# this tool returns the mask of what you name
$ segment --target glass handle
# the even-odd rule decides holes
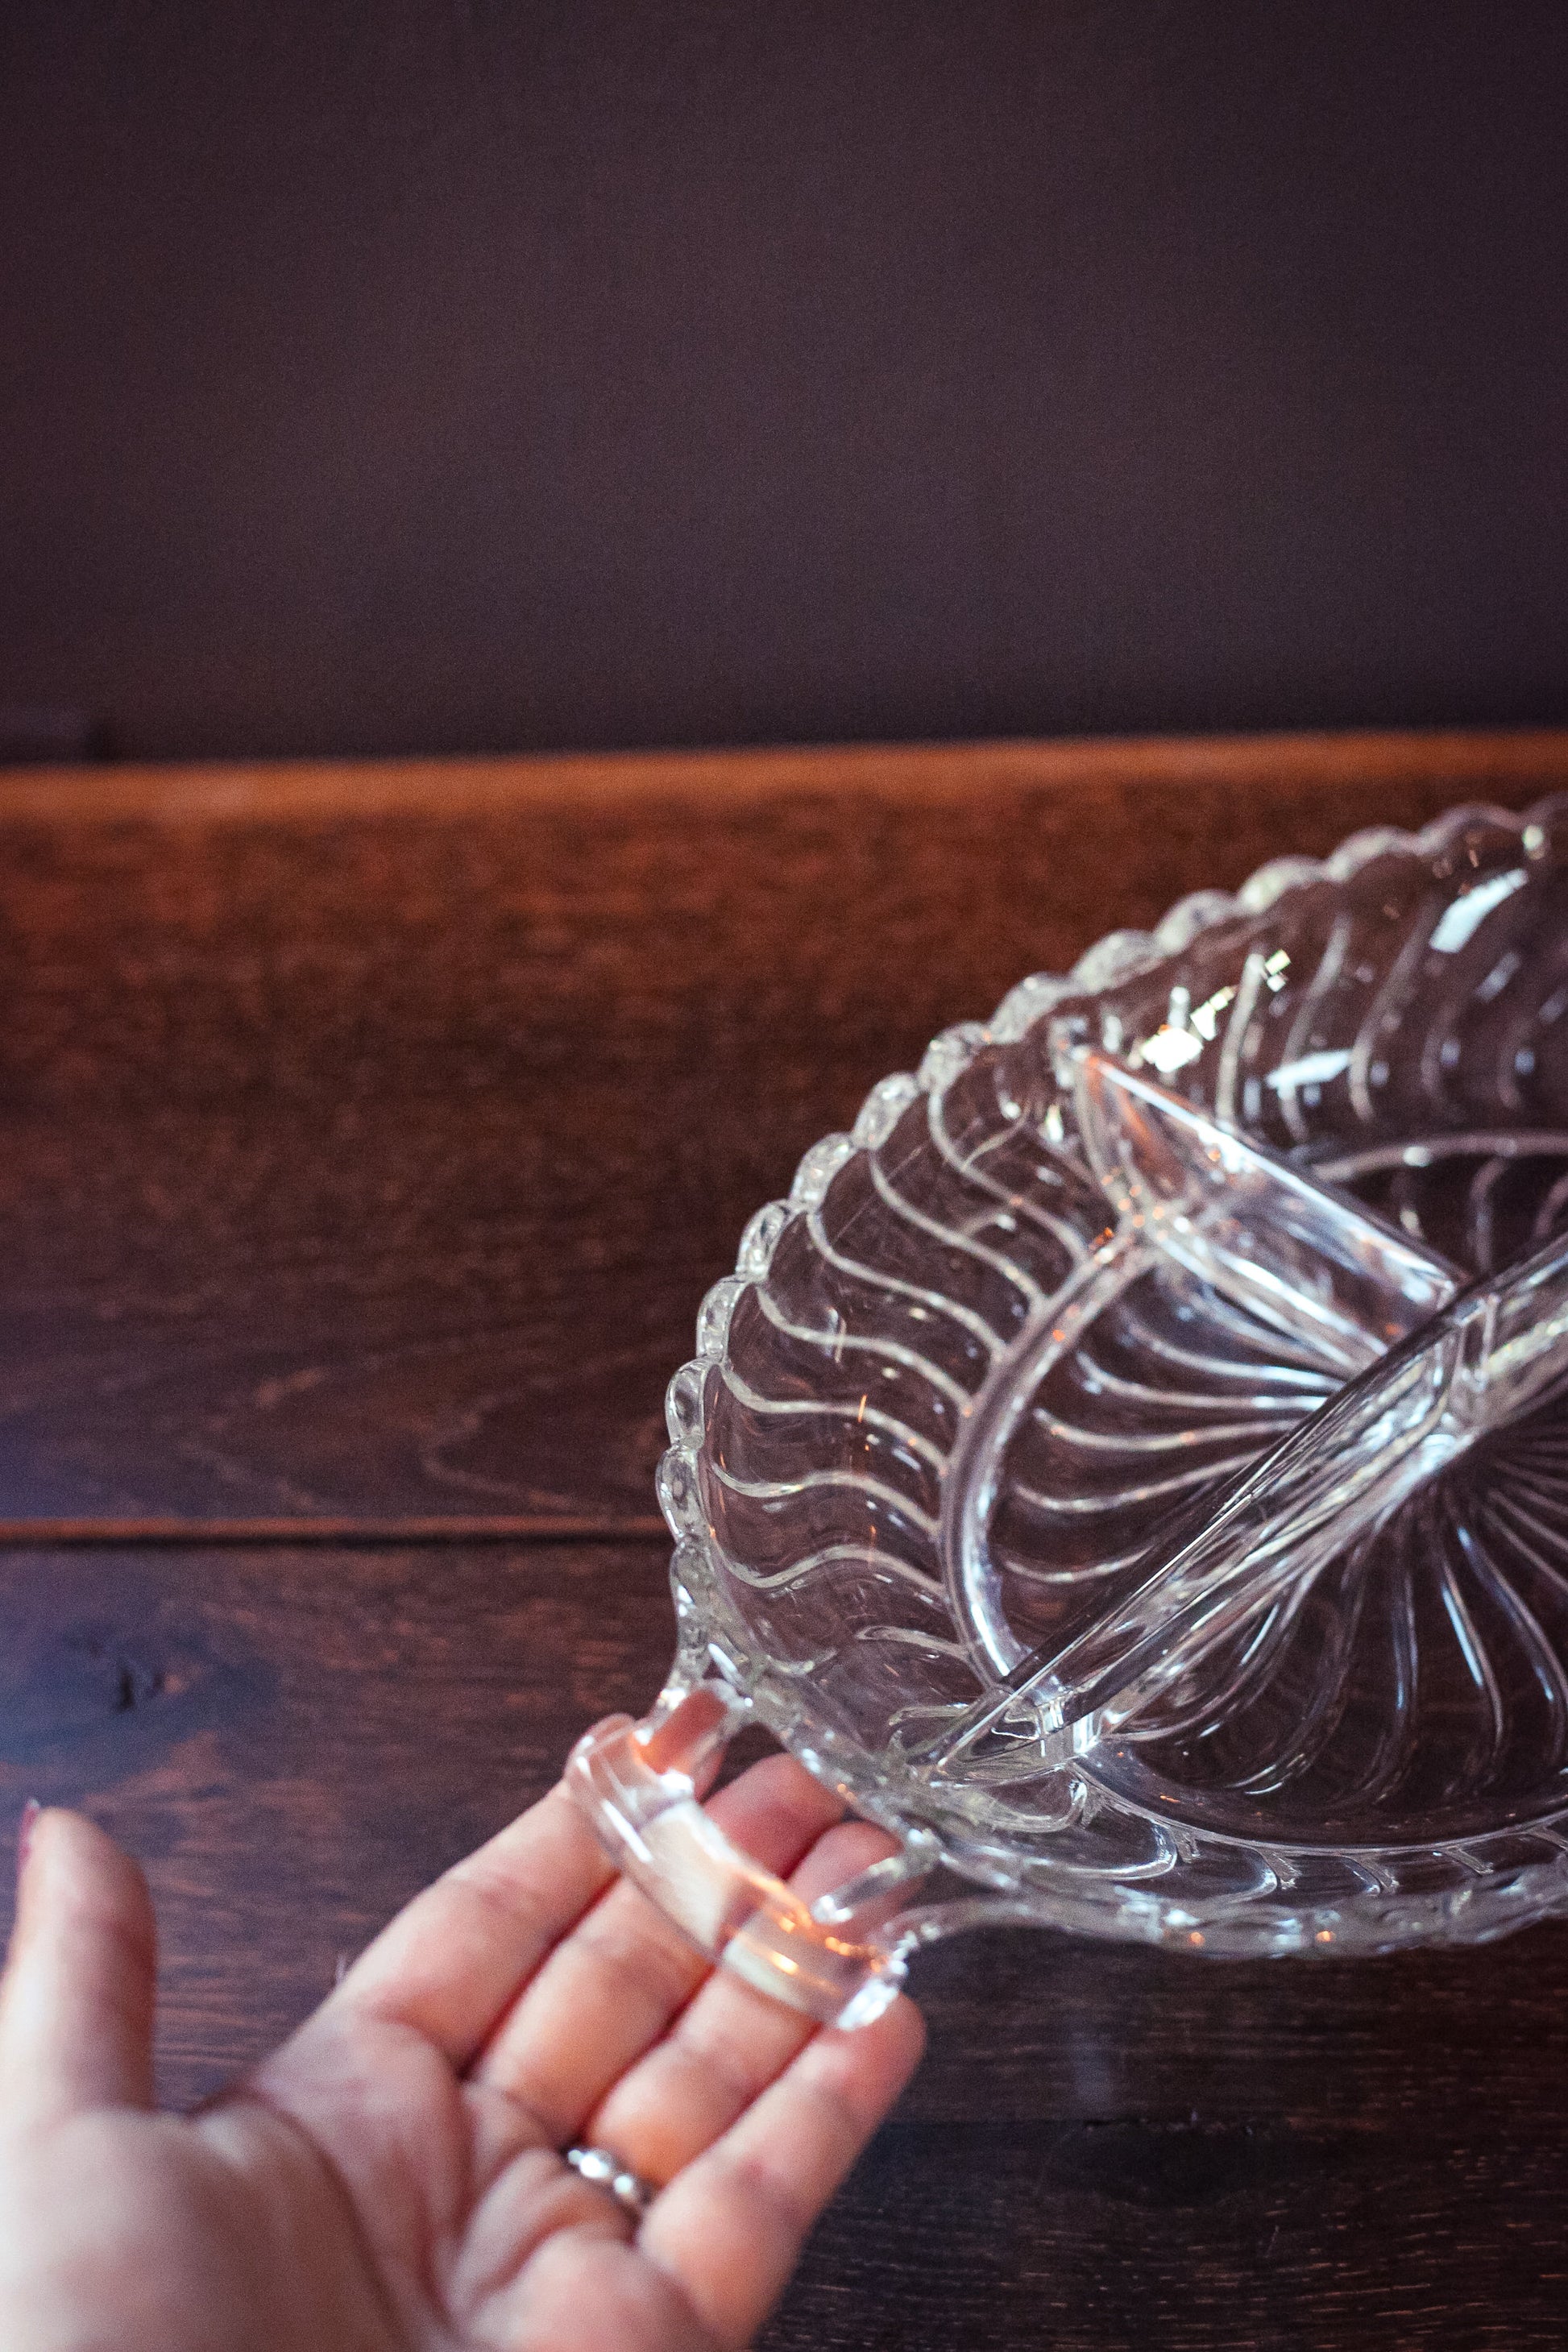
[[[895,1886],[931,1869],[932,1857],[916,1842],[810,1905],[732,1843],[700,1806],[699,1785],[748,1709],[724,1684],[668,1686],[647,1718],[609,1716],[579,1739],[567,1763],[564,1784],[611,1858],[700,1952],[763,1992],[816,2020],[846,2027],[869,2022],[895,1999],[906,1973],[900,1939],[856,1922]]]

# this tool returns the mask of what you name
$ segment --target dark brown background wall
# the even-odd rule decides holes
[[[1568,719],[1563,619],[1568,550],[1568,8],[1405,0],[1025,5],[993,0],[6,0],[0,11],[0,749],[96,744],[141,756]]]

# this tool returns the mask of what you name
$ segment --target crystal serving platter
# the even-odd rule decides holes
[[[1360,833],[1326,861],[1277,860],[1238,892],[1185,898],[1152,933],[1112,933],[1065,976],[1025,980],[990,1019],[939,1036],[919,1069],[875,1087],[853,1128],[807,1152],[788,1199],[761,1209],[699,1318],[697,1356],[672,1381],[660,1499],[676,1539],[677,1661],[651,1715],[603,1723],[574,1751],[568,1780],[615,1858],[706,1951],[797,2008],[854,2024],[890,1999],[912,1949],[955,1927],[1021,1919],[1218,1954],[1319,1953],[1492,1937],[1568,1903],[1568,798],[1525,814],[1465,808],[1417,835]],[[697,1801],[724,1740],[752,1716],[898,1843],[887,1861],[809,1906],[722,1838]]]

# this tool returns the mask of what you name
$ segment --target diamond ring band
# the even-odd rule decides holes
[[[658,2192],[654,2187],[627,2167],[611,2150],[595,2147],[573,2147],[565,2152],[563,2161],[584,2180],[606,2191],[633,2219],[640,2219]]]

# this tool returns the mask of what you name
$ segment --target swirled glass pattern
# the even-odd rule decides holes
[[[945,1033],[919,1069],[875,1087],[853,1129],[808,1152],[788,1199],[762,1209],[700,1317],[697,1356],[672,1382],[661,1495],[673,1530],[684,1652],[713,1664],[805,1759],[896,1830],[930,1832],[953,1868],[1043,1920],[1230,1951],[1383,1947],[1428,1937],[1492,1935],[1568,1899],[1568,1410],[1552,1385],[1267,1593],[1138,1706],[1056,1751],[1022,1714],[957,1756],[951,1731],[1033,1656],[1089,1631],[1279,1443],[1342,1393],[1362,1367],[1328,1323],[1284,1326],[1138,1234],[1088,1150],[1063,1055],[1092,1049],[1361,1207],[1392,1237],[1483,1284],[1568,1226],[1568,803],[1531,811],[1459,810],[1419,835],[1362,834],[1324,864],[1280,860],[1240,891],[1184,900],[1152,934],[1112,934],[1065,976],[1026,980],[990,1019]]]

